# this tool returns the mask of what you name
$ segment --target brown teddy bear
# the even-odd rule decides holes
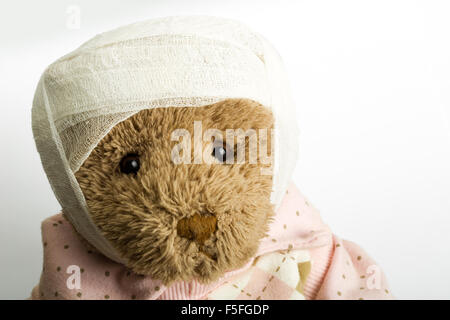
[[[221,164],[225,159],[218,149],[224,146],[205,145],[204,149],[210,149],[209,156],[217,161],[216,165],[207,163],[197,164],[175,164],[171,159],[171,151],[177,142],[171,140],[171,133],[180,128],[186,128],[193,137],[193,121],[201,121],[204,127],[216,128],[225,132],[226,128],[256,129],[271,128],[274,121],[270,111],[255,102],[247,100],[225,100],[212,105],[203,107],[162,108],[141,111],[115,126],[96,147],[75,175],[85,196],[93,220],[107,240],[111,242],[128,261],[127,266],[137,273],[160,279],[167,283],[179,280],[190,280],[194,278],[211,282],[228,270],[242,267],[256,252],[259,241],[268,230],[268,221],[273,211],[270,201],[271,185],[271,176],[260,174],[261,163]]]
[[[44,73],[38,86],[33,106],[33,131],[43,165],[55,194],[62,206],[62,213],[43,221],[44,268],[40,282],[32,292],[32,299],[333,299],[391,298],[384,276],[375,263],[357,246],[334,236],[322,222],[317,212],[290,182],[297,156],[297,132],[294,109],[279,56],[264,38],[235,21],[208,17],[172,17],[138,23],[101,34],[51,65]]]

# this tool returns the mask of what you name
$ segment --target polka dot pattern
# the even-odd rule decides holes
[[[267,297],[277,298],[288,292],[298,292],[288,297],[297,299],[314,297],[317,288],[307,283],[310,277],[322,278],[327,283],[319,283],[315,285],[325,288],[317,298],[328,299],[370,299],[379,298],[381,293],[384,298],[392,298],[384,277],[381,273],[380,289],[370,289],[371,274],[367,273],[368,267],[375,264],[361,249],[352,243],[333,237],[329,229],[321,220],[317,210],[292,186],[287,193],[270,227],[267,238],[262,239],[257,256],[262,256],[270,253],[282,255],[270,271],[270,276],[259,275],[252,284],[260,287],[239,288],[239,294],[246,299],[267,299]],[[205,285],[197,283],[191,283],[176,287],[166,287],[159,282],[148,277],[137,275],[124,267],[105,258],[100,254],[86,248],[64,217],[60,214],[47,219],[42,226],[45,255],[43,270],[44,276],[35,291],[34,298],[61,299],[96,299],[105,300],[126,299],[130,300],[143,299],[176,298],[178,294],[187,299],[205,298],[211,287],[217,288],[217,284]],[[297,258],[291,254],[301,248],[307,251],[313,248],[327,248],[329,245],[331,249],[311,258],[313,267],[305,279],[304,296],[291,287],[284,287],[285,279],[298,279]],[[81,283],[81,288],[69,289],[66,285],[67,278],[73,275],[65,273],[69,266],[78,266]],[[314,267],[329,259],[333,260],[325,278]],[[294,263],[295,269],[286,273],[285,267]],[[251,264],[236,272],[244,274],[244,270],[250,270]],[[228,274],[220,281],[226,281]]]
[[[322,299],[353,299],[357,300],[374,299],[381,299],[392,298],[392,296],[388,295],[388,291],[385,277],[382,273],[372,274],[369,271],[373,269],[379,270],[378,267],[372,259],[355,244],[351,242],[340,239],[334,235],[334,243],[333,264],[328,273],[327,280],[331,286],[338,288],[334,295],[324,292],[317,298]],[[335,272],[341,272],[339,277],[334,277]],[[379,286],[372,285],[371,282],[376,282]],[[341,261],[346,263],[338,263]]]

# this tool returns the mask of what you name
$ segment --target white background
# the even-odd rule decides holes
[[[386,272],[394,294],[401,299],[450,299],[450,1],[382,1],[336,1],[241,1],[111,1],[18,1],[2,2],[0,10],[0,198],[0,299],[26,298],[38,280],[41,271],[42,253],[40,238],[40,221],[58,212],[59,208],[45,177],[32,139],[30,111],[35,87],[42,72],[46,66],[96,34],[121,25],[154,17],[185,14],[201,14],[225,16],[244,21],[271,41],[283,57],[290,76],[301,130],[300,157],[294,179],[303,192],[322,213],[323,218],[339,236],[355,241],[368,251]],[[76,30],[67,29],[67,7],[73,4],[81,9],[81,28]]]

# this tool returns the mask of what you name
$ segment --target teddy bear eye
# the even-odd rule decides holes
[[[227,145],[223,142],[215,142],[213,146],[212,154],[211,155],[217,159],[220,163],[222,163],[226,162],[228,154],[227,153]]]
[[[135,154],[128,154],[122,158],[120,162],[120,169],[122,173],[129,174],[133,173],[135,174],[139,171],[140,167],[139,155]]]

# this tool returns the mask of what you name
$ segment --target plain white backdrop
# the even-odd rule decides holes
[[[127,1],[74,1],[61,0],[19,1],[2,2],[0,13],[0,299],[26,299],[40,276],[42,261],[40,222],[45,218],[58,212],[59,208],[45,176],[32,138],[30,110],[35,87],[45,67],[96,34],[126,24],[154,17],[191,14],[202,14],[229,17],[244,21],[271,41],[283,57],[290,77],[301,130],[300,157],[294,179],[302,191],[321,212],[324,220],[339,236],[357,242],[371,254],[387,274],[393,294],[402,299],[450,299],[450,1],[425,0],[284,1],[201,0]],[[80,29],[69,17],[80,8]]]

